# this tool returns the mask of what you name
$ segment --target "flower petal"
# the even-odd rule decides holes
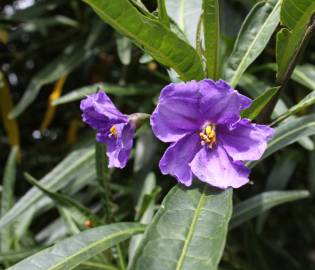
[[[243,119],[229,128],[227,127],[222,127],[218,126],[218,136],[229,156],[235,160],[256,160],[260,159],[264,152],[267,146],[267,141],[272,137],[274,130],[271,128],[265,125],[252,124],[248,119]]]
[[[187,134],[201,127],[202,123],[201,115],[199,109],[199,104],[200,96],[198,88],[198,83],[194,81],[183,83],[170,84],[163,88],[159,100],[159,102],[151,117],[151,126],[156,137],[165,142],[175,142]]]
[[[124,123],[120,124],[116,124],[115,126],[117,133],[117,138],[113,134],[109,135],[105,133],[98,133],[97,140],[104,143],[105,141],[107,144],[107,154],[109,161],[108,167],[110,168],[114,167],[119,168],[124,168],[126,165],[133,145],[134,129],[130,123]]]
[[[102,90],[98,92],[88,96],[83,100],[81,101],[80,108],[83,113],[82,115],[83,121],[90,125],[93,128],[99,130],[105,130],[109,128],[114,123],[122,123],[128,121],[128,117],[120,112],[115,106],[109,98]]]
[[[178,141],[172,144],[168,147],[159,163],[160,169],[164,175],[169,174],[175,177],[180,182],[187,186],[191,186],[193,175],[189,164],[201,147],[199,135],[193,133],[188,135],[187,135],[182,138]]]
[[[204,147],[198,152],[194,158],[191,163],[191,169],[193,173],[196,177],[202,181],[207,183],[213,186],[223,189],[230,187],[237,188],[247,183],[249,180],[248,178],[250,171],[243,163],[238,161],[234,162],[227,154],[222,146],[219,143],[216,147],[210,150],[210,149]]]
[[[251,104],[252,100],[240,94],[224,81],[220,80],[216,82],[208,79],[207,79],[200,82],[200,91],[201,95],[200,106],[202,113],[206,119],[213,123],[218,124],[229,124],[237,122],[240,118],[240,114],[241,110],[248,108]]]

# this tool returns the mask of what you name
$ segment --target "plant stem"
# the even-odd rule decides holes
[[[277,78],[277,85],[281,87],[280,88],[278,92],[270,101],[266,106],[264,110],[261,113],[258,119],[258,122],[263,123],[269,122],[270,120],[271,113],[272,113],[282,93],[286,87],[291,76],[297,64],[297,61],[300,54],[305,48],[310,38],[314,32],[315,30],[315,13],[311,18],[309,25],[306,30],[302,40],[301,41],[296,51],[291,60],[286,73],[281,78]]]
[[[118,254],[118,259],[120,267],[121,270],[125,270],[126,268],[126,266],[123,256],[120,245],[119,244],[116,246],[117,256]]]
[[[96,156],[96,168],[98,184],[100,194],[103,205],[104,212],[105,216],[105,223],[107,224],[111,223],[112,219],[111,206],[111,201],[110,180],[110,173],[107,167],[107,162],[105,152],[105,146],[102,144],[98,142],[97,141],[95,146],[96,148],[95,154]]]
[[[110,178],[110,173],[108,169],[108,163],[106,158],[105,149],[106,151],[104,144],[96,142],[96,167],[99,190],[103,204],[104,211],[105,215],[105,224],[109,224],[114,221],[111,209],[111,201]],[[120,245],[116,244],[116,249],[118,257],[118,261],[121,270],[125,270],[126,268],[125,264]]]

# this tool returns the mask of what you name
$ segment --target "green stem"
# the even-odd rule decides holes
[[[126,269],[126,265],[124,259],[120,245],[117,245],[116,248],[117,253],[118,257],[118,259],[120,267],[121,270],[125,270]]]
[[[96,142],[96,149],[95,153],[96,157],[96,168],[98,184],[99,191],[101,196],[101,200],[102,200],[105,217],[105,223],[107,224],[111,223],[112,219],[111,206],[111,201],[110,180],[110,173],[107,166],[108,165],[107,163],[105,151],[105,147],[102,143]]]
[[[110,177],[110,173],[108,169],[108,164],[105,153],[106,151],[104,144],[96,142],[96,167],[98,184],[102,202],[103,202],[103,206],[105,215],[105,223],[108,224],[114,221],[111,209],[111,200]],[[120,245],[116,244],[116,249],[118,257],[118,261],[121,270],[125,270],[126,268]]]
[[[271,114],[273,111],[282,93],[286,87],[291,76],[297,64],[299,55],[305,48],[310,38],[314,32],[315,30],[315,15],[313,15],[303,37],[294,55],[291,60],[287,70],[285,74],[280,78],[277,78],[277,85],[281,87],[280,88],[278,92],[270,101],[260,115],[258,119],[258,122],[262,123],[267,122],[269,122]]]

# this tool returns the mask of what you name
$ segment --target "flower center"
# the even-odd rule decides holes
[[[216,138],[215,125],[211,124],[207,124],[202,132],[199,134],[201,139],[201,144],[203,145],[208,144],[209,148],[212,149],[214,144],[216,143]]]
[[[118,133],[117,134],[117,130],[114,124],[110,129],[109,131],[110,133],[109,132],[109,137],[114,136],[115,138],[116,139],[117,139]]]

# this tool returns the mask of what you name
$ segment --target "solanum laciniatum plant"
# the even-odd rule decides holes
[[[315,269],[315,213],[314,209],[315,177],[314,135],[315,131],[315,46],[313,34],[315,30],[315,2],[311,0],[142,0],[18,0],[0,2],[0,110],[2,117],[0,136],[1,155],[0,260],[2,269],[23,270],[72,269],[143,270],[238,270]]]

